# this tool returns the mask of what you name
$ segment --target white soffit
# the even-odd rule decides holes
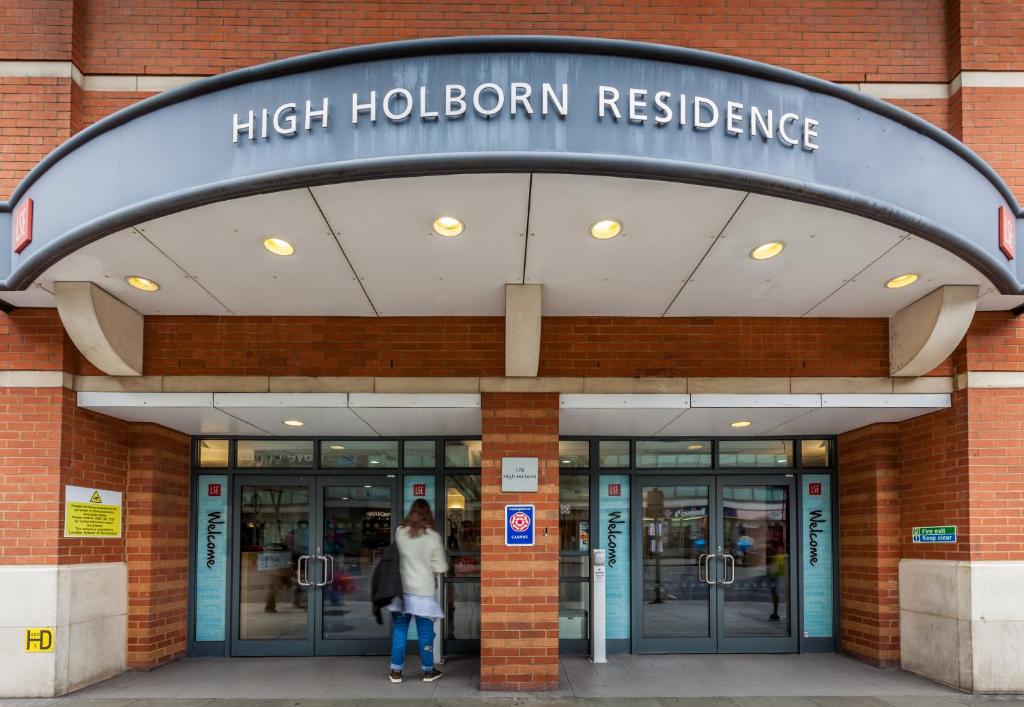
[[[557,174],[536,174],[533,179],[529,244],[526,256],[526,282],[544,284],[544,315],[660,316],[694,269],[744,197],[743,192],[685,184],[621,178]],[[623,223],[623,234],[608,240],[595,239],[589,233],[592,223],[610,217]]]
[[[307,189],[301,189],[250,197],[213,204],[141,224],[138,230],[236,314],[291,315],[315,314],[349,316],[373,315],[372,309],[342,251]],[[276,237],[289,242],[296,249],[292,256],[273,255],[262,244],[267,237]]]
[[[669,316],[728,315],[770,316],[802,316],[858,272],[898,243],[905,233],[882,224],[831,209],[753,194],[748,197],[668,311]],[[759,261],[749,257],[753,248],[768,242],[781,242],[786,248],[777,257]]]
[[[979,285],[979,298],[995,293],[993,285],[984,277],[965,262],[946,251],[918,237],[909,236],[849,281],[808,313],[811,317],[888,316],[904,308],[942,285]],[[888,289],[885,284],[892,278],[909,273],[918,274],[920,279],[912,285],[896,289]]]
[[[293,393],[272,394],[258,393],[214,393],[192,394],[160,393],[103,393],[79,392],[78,406],[125,420],[156,423],[190,434],[270,435],[275,436],[334,436],[472,435],[480,432],[480,396],[475,394],[435,395]],[[304,423],[301,427],[285,426],[283,420],[298,420]]]
[[[380,316],[449,314],[450,315],[504,315],[504,284],[522,283],[529,184],[529,174],[475,174],[355,182],[316,187],[312,189]],[[442,215],[458,218],[466,229],[457,237],[445,237],[432,232],[433,222]]]

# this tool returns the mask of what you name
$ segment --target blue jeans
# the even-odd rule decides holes
[[[417,616],[413,617],[406,613],[391,612],[392,620],[392,637],[391,670],[399,670],[403,668],[409,629],[412,618],[415,618],[417,630],[417,639],[419,654],[423,671],[427,672],[433,669],[434,665],[433,649],[434,633],[433,619]]]

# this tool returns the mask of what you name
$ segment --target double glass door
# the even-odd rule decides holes
[[[641,589],[633,603],[638,652],[655,653],[696,652],[796,652],[797,646],[794,525],[794,479],[785,476],[639,477],[633,506],[641,550],[634,555],[634,586]]]
[[[390,647],[387,611],[382,625],[375,622],[371,611],[370,582],[373,569],[384,549],[390,544],[397,511],[397,495],[394,479],[375,477],[300,477],[242,476],[234,479],[233,540],[231,654],[245,656],[386,654]]]

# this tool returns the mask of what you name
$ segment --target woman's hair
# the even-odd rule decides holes
[[[435,530],[435,521],[429,503],[423,499],[417,499],[412,504],[408,513],[404,519],[400,524],[400,526],[408,529],[409,536],[414,538],[424,533],[426,529]]]

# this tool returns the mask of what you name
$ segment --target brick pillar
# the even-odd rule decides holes
[[[894,665],[899,663],[899,529],[900,525],[898,483],[899,461],[899,427],[893,424],[876,424],[841,435],[839,439],[840,579],[841,651],[876,665]]]
[[[481,690],[557,690],[559,670],[558,643],[558,576],[559,572],[558,509],[559,488],[558,449],[559,410],[557,394],[523,394],[487,393],[482,396],[482,509],[481,626]],[[509,548],[504,546],[504,505],[527,502],[536,505],[535,547]],[[540,480],[537,493],[501,493],[501,459],[505,457],[537,457]]]
[[[127,668],[148,669],[182,656],[186,647],[190,446],[190,437],[154,424],[140,423],[129,426],[130,442],[126,523],[128,578]]]

